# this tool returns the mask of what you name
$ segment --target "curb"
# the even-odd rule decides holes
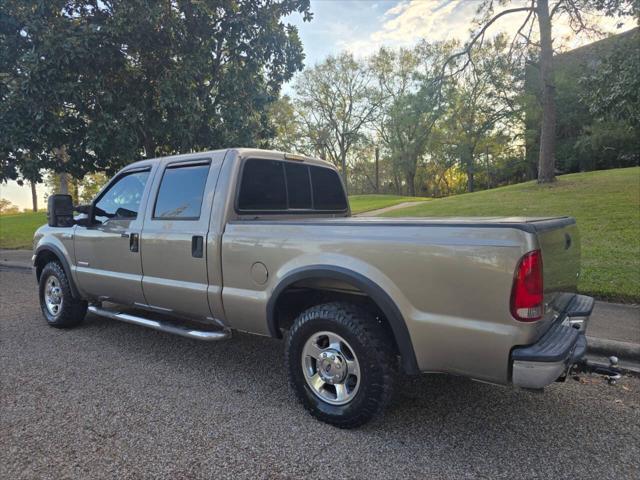
[[[18,262],[2,261],[0,261],[0,267],[9,269],[14,270],[30,271],[34,268],[30,265]]]
[[[640,345],[634,343],[611,340],[587,336],[588,352],[607,356],[615,355],[624,360],[640,361]]]

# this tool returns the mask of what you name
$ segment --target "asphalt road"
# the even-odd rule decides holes
[[[401,379],[394,401],[384,417],[358,430],[343,431],[315,421],[302,410],[287,387],[281,342],[242,334],[219,344],[203,343],[92,316],[76,330],[60,331],[47,327],[39,312],[33,274],[0,270],[0,478],[175,478],[488,478],[619,479],[640,477],[640,378],[625,377],[617,386],[608,386],[595,376],[554,385],[539,395],[446,376],[425,376]]]

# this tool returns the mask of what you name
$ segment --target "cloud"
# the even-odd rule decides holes
[[[421,39],[432,41],[457,40],[463,42],[469,39],[478,8],[482,3],[478,0],[405,0],[386,10],[380,19],[380,27],[363,38],[344,38],[337,42],[340,47],[350,51],[357,55],[368,55],[378,50],[381,46],[396,47],[406,47],[414,44]],[[554,24],[555,47],[561,49],[574,48],[594,40],[596,38],[583,35],[577,36],[573,34],[566,18],[560,17]],[[489,38],[503,31],[513,37],[526,17],[526,12],[520,12],[503,17],[490,27],[487,33]],[[612,18],[592,16],[590,20],[598,25],[604,32],[615,32],[617,20]],[[510,7],[524,5],[526,0],[515,0]],[[633,22],[629,22],[628,28],[633,28]],[[537,32],[537,25],[532,31]]]

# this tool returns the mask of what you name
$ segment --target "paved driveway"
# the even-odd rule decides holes
[[[638,478],[640,466],[640,379],[625,378],[613,388],[591,377],[552,386],[543,394],[533,394],[445,376],[425,376],[401,380],[394,402],[385,417],[358,430],[342,431],[315,421],[304,412],[287,388],[280,341],[241,334],[220,344],[203,343],[91,316],[82,327],[66,332],[47,327],[38,310],[33,274],[0,270],[0,478],[239,478],[536,478],[606,479]]]

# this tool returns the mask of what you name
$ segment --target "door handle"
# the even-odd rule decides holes
[[[191,247],[192,251],[192,257],[197,258],[203,258],[203,247],[204,243],[203,240],[203,236],[192,236],[192,243]]]
[[[139,250],[139,234],[135,233],[131,233],[129,237],[129,247],[131,252],[138,252]]]

